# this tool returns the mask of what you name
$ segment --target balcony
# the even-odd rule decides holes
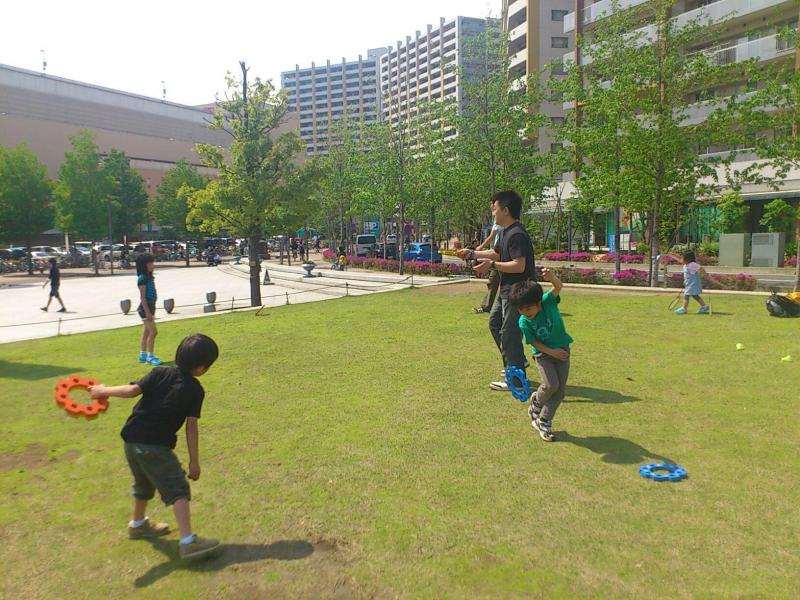
[[[725,18],[740,18],[776,6],[787,3],[787,0],[719,0],[693,10],[685,12],[675,17],[679,27],[684,26],[695,19],[716,21]],[[587,25],[597,21],[603,17],[609,15],[612,8],[612,0],[603,0],[585,7],[583,13],[583,24]],[[576,27],[576,12],[571,12],[564,17],[564,32],[568,33],[574,31]],[[619,0],[620,9],[627,9],[644,3],[649,0]]]
[[[710,54],[715,56],[719,65],[731,64],[757,58],[760,62],[767,61],[794,55],[794,48],[788,41],[775,34],[760,38],[727,48],[706,50]],[[575,50],[563,55],[563,60],[565,65],[569,62],[575,63]],[[581,66],[589,65],[592,61],[592,57],[581,54]],[[651,34],[655,36],[655,29],[651,25],[646,35],[642,39],[643,43]]]
[[[516,53],[510,56],[509,63],[509,70],[513,69],[516,66],[521,63],[526,61],[527,57],[527,52],[528,54],[527,48],[523,48],[523,49]]]
[[[519,25],[510,31],[508,37],[510,43],[517,39],[526,34],[527,30],[527,22],[524,22]]]

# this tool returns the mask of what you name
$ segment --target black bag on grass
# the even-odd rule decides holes
[[[783,296],[773,293],[766,302],[766,306],[768,311],[771,316],[780,317],[800,317],[800,304],[797,303]]]

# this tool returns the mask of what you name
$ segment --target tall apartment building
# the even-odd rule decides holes
[[[370,123],[380,119],[380,98],[378,76],[379,58],[388,51],[384,48],[369,49],[365,60],[360,54],[357,61],[347,61],[343,58],[341,63],[332,63],[328,60],[324,66],[317,66],[312,62],[311,67],[302,69],[297,64],[294,71],[288,71],[281,74],[282,88],[287,91],[290,110],[299,111],[300,125],[300,135],[306,145],[307,156],[328,154],[330,124],[344,116]]]
[[[406,36],[405,42],[398,40],[380,60],[380,82],[383,120],[393,125],[410,117],[417,105],[423,102],[437,100],[454,100],[460,111],[464,101],[464,89],[461,70],[469,77],[469,70],[464,62],[464,47],[486,30],[499,32],[499,24],[492,20],[459,16],[449,20],[442,18],[436,28],[429,24],[424,32],[416,31],[414,36]],[[447,132],[448,138],[457,134],[454,130]],[[458,67],[455,71],[446,67],[451,64]]]
[[[671,17],[679,27],[697,19],[717,22],[724,21],[724,25],[692,50],[710,52],[716,55],[718,64],[730,64],[755,58],[759,64],[794,63],[796,68],[800,68],[800,58],[793,43],[777,35],[788,27],[797,28],[799,7],[796,0],[679,0],[672,6]],[[564,17],[564,33],[581,35],[590,44],[593,30],[602,19],[609,15],[612,9],[612,0],[602,0],[592,3],[585,0],[575,0],[576,9]],[[766,185],[749,184],[744,187],[742,196],[751,201],[751,226],[757,230],[762,205],[776,197],[800,199],[800,171],[792,170],[780,192],[774,192]],[[713,98],[723,98],[745,87],[750,83],[744,80],[729,82],[697,91],[692,99],[696,104],[690,113],[687,124],[701,122],[713,109]],[[645,12],[639,25],[646,38],[655,39],[656,29],[652,18]],[[747,149],[737,148],[738,156],[734,168],[740,170],[753,163],[755,155],[745,153]],[[565,61],[579,61],[583,65],[590,63],[582,53],[572,50],[563,56]],[[626,10],[645,4],[648,0],[619,0],[620,10]],[[701,154],[709,156],[728,152],[733,149],[721,146],[701,149]]]
[[[540,72],[550,65],[555,64],[550,73],[557,77],[564,72],[562,59],[565,49],[575,49],[575,32],[565,32],[564,19],[574,5],[574,0],[503,0],[501,18],[504,33],[508,34],[509,52],[509,74],[516,81],[520,81],[533,74]],[[537,109],[547,115],[557,124],[564,121],[564,111],[562,103],[544,103]],[[547,130],[543,128],[538,134],[538,144],[541,152],[549,152],[555,149]]]

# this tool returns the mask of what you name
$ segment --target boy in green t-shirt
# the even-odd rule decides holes
[[[533,281],[524,281],[513,284],[508,301],[520,312],[519,325],[526,344],[531,344],[533,348],[533,356],[541,376],[541,385],[531,397],[531,405],[528,410],[532,427],[538,431],[542,439],[549,442],[554,440],[551,424],[556,411],[565,395],[566,385],[569,373],[570,343],[574,342],[565,329],[563,320],[558,308],[562,283],[555,273],[545,268],[542,272],[542,280],[552,283],[553,289],[544,294],[541,285]]]

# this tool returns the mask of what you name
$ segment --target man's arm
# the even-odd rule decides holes
[[[482,251],[497,235],[497,230],[492,229],[487,237],[476,249],[476,251]]]
[[[195,417],[187,417],[185,425],[187,445],[189,456],[189,471],[188,478],[197,481],[200,477],[199,448],[199,436],[198,419]]]

